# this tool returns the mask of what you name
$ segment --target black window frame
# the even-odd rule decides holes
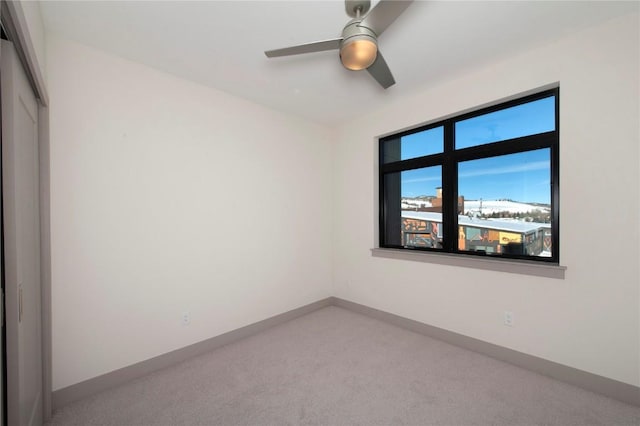
[[[559,238],[560,221],[559,202],[559,153],[560,123],[559,116],[560,88],[556,87],[487,107],[481,108],[425,125],[379,138],[378,142],[379,158],[378,172],[379,176],[379,248],[388,248],[451,254],[463,256],[482,256],[509,261],[524,260],[559,264],[560,243]],[[551,257],[546,257],[507,253],[493,254],[458,249],[458,164],[465,161],[496,157],[547,148],[550,150],[551,194]],[[442,166],[442,224],[444,237],[441,248],[413,247],[386,244],[384,240],[387,228],[387,211],[384,178],[386,174],[422,168],[432,166]],[[553,96],[555,100],[555,130],[547,132],[463,148],[455,150],[455,123],[468,119],[546,98]],[[444,126],[444,152],[420,157],[384,163],[383,148],[385,143],[405,136],[435,128]]]

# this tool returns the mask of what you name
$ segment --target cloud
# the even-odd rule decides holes
[[[437,181],[439,182],[443,179],[439,176],[429,176],[427,177],[416,178],[410,179],[402,180],[402,184],[415,183],[422,182]]]
[[[526,172],[540,170],[550,170],[550,165],[548,161],[538,161],[524,164],[508,165],[500,167],[492,167],[467,171],[465,172],[459,173],[459,177],[462,178],[480,176],[501,175],[505,174]]]
[[[497,167],[490,167],[479,169],[471,170],[459,173],[459,178],[463,178],[481,176],[502,175],[506,174],[528,172],[540,170],[550,170],[550,165],[548,161],[537,161],[523,164],[508,165]],[[432,182],[436,181],[440,182],[442,178],[439,176],[424,176],[401,180],[403,184],[407,184],[423,182]],[[549,183],[547,180],[545,184]]]

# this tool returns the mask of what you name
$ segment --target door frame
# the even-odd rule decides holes
[[[26,73],[38,102],[39,137],[38,144],[39,153],[40,221],[40,228],[41,250],[40,254],[41,272],[42,359],[43,363],[42,393],[43,397],[43,418],[45,422],[51,418],[52,410],[52,372],[51,309],[51,255],[50,232],[50,182],[49,141],[49,101],[47,89],[21,2],[0,0],[0,19],[9,39],[14,45],[18,57]],[[2,376],[6,381],[6,370]],[[0,419],[0,423],[4,423],[4,419]],[[10,408],[4,405],[5,409]]]

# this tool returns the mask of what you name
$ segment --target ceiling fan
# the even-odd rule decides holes
[[[345,68],[356,71],[366,69],[373,78],[385,89],[395,84],[395,80],[387,64],[378,48],[377,39],[414,0],[380,0],[376,6],[369,11],[371,0],[345,0],[346,13],[353,18],[343,28],[341,37],[332,39],[319,41],[278,49],[265,51],[265,55],[270,58],[339,49],[341,62]]]

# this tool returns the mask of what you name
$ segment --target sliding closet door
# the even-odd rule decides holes
[[[12,43],[2,40],[2,71],[1,75],[2,111],[2,189],[3,193],[5,281],[6,301],[7,408],[9,425],[40,425],[42,421],[42,363],[41,308],[40,241],[38,123],[38,107],[34,94],[15,52]]]

